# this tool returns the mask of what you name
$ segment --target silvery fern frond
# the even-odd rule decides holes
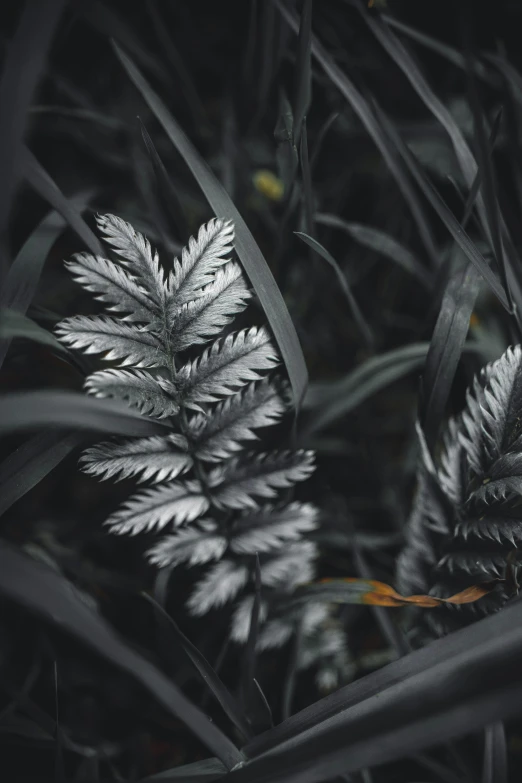
[[[140,280],[149,296],[161,313],[165,310],[169,296],[169,290],[165,281],[165,277],[160,265],[157,253],[153,251],[149,242],[141,233],[136,231],[130,224],[111,214],[97,217],[97,224],[106,242],[115,249],[119,257],[127,266],[133,275]]]
[[[202,616],[213,608],[219,608],[236,597],[238,593],[247,583],[249,576],[249,567],[245,564],[237,563],[226,558],[211,567],[197,586],[187,603],[190,613],[195,616]]]
[[[242,448],[241,442],[258,439],[253,430],[274,424],[285,412],[285,404],[275,385],[266,379],[258,383],[252,383],[243,391],[228,398],[214,407],[212,411],[196,414],[188,423],[190,436],[195,446],[197,457],[208,462],[217,462],[225,459]]]
[[[268,331],[264,328],[253,327],[228,336],[223,340],[218,340],[197,359],[181,367],[177,375],[181,401],[184,406],[198,410],[202,409],[200,403],[209,403],[216,402],[222,397],[234,394],[238,389],[250,381],[261,380],[261,371],[271,369],[277,364],[278,359]]]
[[[188,443],[182,435],[174,433],[165,436],[156,436],[144,438],[137,438],[101,443],[86,450],[79,460],[84,471],[103,479],[113,478],[117,481],[123,479],[134,477],[140,482],[147,481],[159,482],[173,479],[190,468],[194,462],[188,451]]]
[[[114,312],[124,314],[118,319],[105,316],[73,316],[58,324],[57,336],[68,345],[118,363],[121,367],[93,372],[84,383],[89,395],[121,399],[144,414],[163,420],[173,429],[166,437],[116,439],[90,447],[81,458],[82,470],[101,479],[133,479],[153,485],[132,496],[105,521],[111,533],[134,535],[163,531],[147,551],[149,562],[159,567],[200,566],[204,571],[186,605],[195,617],[239,599],[232,625],[233,639],[246,640],[235,626],[252,605],[257,555],[260,555],[262,596],[260,647],[270,647],[275,635],[281,641],[289,639],[298,622],[297,616],[274,616],[280,595],[288,595],[298,583],[313,579],[316,545],[305,537],[317,526],[318,512],[312,504],[278,500],[278,493],[309,477],[314,469],[312,451],[244,452],[245,444],[259,439],[256,430],[276,424],[286,410],[280,383],[267,376],[280,360],[268,329],[255,326],[217,337],[246,306],[252,293],[238,263],[230,259],[234,233],[232,223],[217,218],[201,228],[166,273],[146,238],[117,216],[98,217],[98,226],[117,257],[115,261],[80,253],[67,265],[77,281]],[[184,352],[214,338],[212,345],[189,359]],[[272,504],[259,505],[260,499],[270,499]]]
[[[486,366],[474,380],[466,396],[466,405],[461,414],[450,422],[443,439],[443,450],[434,485],[429,492],[423,491],[421,481],[417,502],[408,527],[407,545],[399,560],[398,574],[402,589],[409,573],[409,586],[422,587],[422,592],[432,592],[446,597],[478,580],[497,578],[504,573],[509,553],[522,538],[522,350],[520,346],[508,349],[500,359]],[[500,587],[476,603],[467,607],[438,609],[431,613],[434,628],[441,632],[473,620],[483,614],[498,610],[508,598],[505,588]],[[443,535],[433,539],[434,518]],[[415,578],[415,586],[411,581],[411,574],[422,574],[422,579]]]
[[[172,292],[170,303],[171,311],[175,310],[191,300],[195,299],[202,288],[212,281],[213,273],[229,260],[225,256],[233,250],[234,231],[232,222],[219,219],[215,219],[200,228],[197,238],[191,238],[187,247],[182,250],[181,262],[175,259],[174,266],[169,279],[169,286]]]
[[[293,452],[289,451],[258,454],[249,453],[239,458],[233,458],[224,465],[212,470],[209,475],[209,482],[213,489],[214,502],[217,506],[234,509],[257,508],[258,504],[255,498],[274,498],[278,489],[285,489],[300,481],[307,479],[315,469],[313,452],[302,450]]]
[[[95,298],[104,303],[109,311],[115,311],[119,313],[126,313],[122,320],[139,322],[149,324],[155,321],[158,315],[157,308],[139,281],[125,270],[113,262],[102,257],[84,253],[80,253],[75,255],[71,261],[66,262],[67,269],[74,275],[74,279],[88,291],[95,294]]]
[[[209,500],[205,495],[201,485],[196,479],[185,482],[173,482],[145,490],[131,497],[125,504],[106,520],[105,524],[110,527],[113,533],[134,535],[146,531],[163,529],[168,525],[177,526],[195,519],[207,511],[209,507]]]
[[[96,354],[103,353],[105,361],[118,361],[121,366],[132,366],[136,368],[149,368],[166,366],[168,360],[162,343],[155,334],[148,330],[131,325],[106,316],[73,316],[62,321],[56,329],[57,336],[69,347],[82,350],[87,354]]]
[[[93,373],[86,379],[85,388],[88,393],[99,398],[113,398],[125,401],[130,405],[137,408],[141,413],[156,418],[161,419],[173,416],[179,412],[180,407],[176,398],[176,389],[172,382],[161,376],[156,376],[142,370],[109,369]]]
[[[151,563],[160,567],[169,566],[176,566],[182,563],[186,563],[190,566],[200,565],[213,560],[220,560],[227,548],[228,544],[227,538],[219,532],[219,527],[215,521],[200,519],[193,526],[180,529],[170,535],[164,537],[153,547],[148,551],[148,558]]]
[[[219,333],[232,321],[235,316],[244,310],[251,295],[239,265],[234,262],[229,262],[225,267],[217,272],[214,281],[208,284],[195,299],[186,302],[172,314],[171,327],[171,343],[174,351],[180,351],[195,345],[207,342],[210,338]]]
[[[239,516],[232,530],[230,545],[231,549],[238,554],[252,554],[266,552],[283,548],[288,542],[299,541],[304,535],[317,527],[318,511],[314,506],[308,503],[293,502],[281,508],[266,504],[257,510]]]

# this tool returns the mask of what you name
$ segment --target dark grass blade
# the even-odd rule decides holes
[[[189,167],[216,215],[232,220],[235,225],[235,245],[238,256],[246,271],[259,298],[280,349],[291,383],[296,403],[298,406],[306,389],[308,377],[304,358],[297,334],[285,303],[273,276],[252,234],[230,198],[209,167],[196,150],[162,102],[127,55],[114,43],[115,51],[130,78],[138,89],[170,139]]]
[[[300,161],[302,180],[304,223],[307,233],[311,236],[315,233],[314,228],[314,211],[313,207],[314,203],[312,184],[311,172],[309,160],[307,126],[305,117],[302,123],[300,141]]]
[[[188,241],[190,234],[185,214],[177,192],[169,175],[143,122],[139,119],[142,137],[152,164],[158,182],[159,190],[168,205],[168,213],[170,218],[173,222],[177,229],[179,238],[183,242]]]
[[[485,731],[484,754],[482,777],[481,783],[508,783],[508,762],[505,730],[503,723],[499,722],[486,727]]]
[[[71,200],[67,199],[50,176],[41,165],[29,149],[25,146],[22,156],[22,168],[23,174],[35,191],[57,211],[62,215],[69,225],[84,242],[91,252],[96,255],[104,255],[104,249],[100,242],[81,216],[80,211]]]
[[[444,294],[429,349],[422,381],[421,404],[421,417],[428,447],[432,450],[435,445],[451,389],[452,384],[469,328],[469,322],[479,290],[480,278],[478,271],[468,262],[451,277]]]
[[[57,211],[52,210],[41,221],[23,244],[10,267],[3,286],[0,290],[0,306],[9,307],[24,314],[31,303],[36,292],[45,261],[52,247],[67,225],[67,221]],[[93,191],[87,191],[70,198],[69,202],[72,208],[79,213],[85,210],[88,203],[93,195]]]
[[[329,252],[315,239],[302,232],[294,232],[300,239],[322,257],[334,270],[344,295],[347,301],[350,311],[367,346],[372,346],[374,341],[373,334],[362,313],[352,293],[345,276],[338,263]]]
[[[327,118],[321,127],[317,135],[312,153],[310,157],[310,169],[313,171],[329,131],[338,118],[340,113],[334,110]]]
[[[66,226],[66,222],[60,214],[53,210],[41,221],[22,246],[8,271],[3,284],[0,288],[0,307],[8,307],[25,314],[36,292],[45,261],[53,245]],[[72,206],[80,212],[84,209],[92,193],[85,193],[71,199]],[[11,340],[6,338],[0,340],[0,368],[5,359]]]
[[[347,221],[335,215],[324,213],[316,213],[315,221],[319,224],[342,230],[358,243],[387,257],[414,277],[426,288],[431,289],[433,282],[433,275],[417,259],[411,251],[387,233],[374,227]]]
[[[221,680],[204,656],[190,640],[181,631],[173,619],[159,603],[151,596],[143,592],[141,596],[151,603],[158,616],[168,627],[173,637],[183,648],[206,684],[230,719],[245,739],[251,736],[245,716],[236,701]]]
[[[311,388],[305,402],[305,407],[312,407],[314,411],[304,427],[305,433],[309,435],[324,428],[348,413],[375,393],[424,364],[429,347],[429,343],[415,343],[373,357],[357,367],[342,379],[326,384],[317,385]]]
[[[87,3],[77,3],[75,9],[85,20],[89,24],[103,35],[118,41],[132,54],[142,67],[150,71],[168,87],[169,83],[168,72],[146,48],[143,41],[143,36],[137,34],[130,25],[107,5],[98,0],[91,0]]]
[[[138,783],[210,783],[221,777],[227,771],[222,762],[215,758],[209,758],[170,769],[165,770],[147,777],[140,779]]]
[[[208,132],[208,118],[203,104],[200,99],[190,72],[186,66],[181,55],[177,50],[169,33],[168,25],[161,17],[158,7],[157,0],[151,0],[147,5],[147,10],[153,22],[154,31],[165,57],[170,63],[179,82],[187,104],[192,116],[192,120],[195,131],[203,135]],[[121,43],[125,45],[125,41],[121,39]]]
[[[341,70],[318,40],[312,35],[312,53],[331,80],[347,100],[379,150],[392,175],[395,179],[416,223],[419,234],[431,261],[434,266],[438,266],[438,253],[428,220],[426,216],[422,205],[406,171],[387,135],[383,133],[379,123],[376,119],[369,104],[351,81]],[[296,14],[286,8],[280,0],[273,0],[281,14],[293,31],[297,33],[299,28],[299,20]]]
[[[312,98],[311,42],[312,36],[312,12],[313,0],[304,0],[300,21],[298,37],[298,50],[296,64],[295,95],[293,108],[294,124],[294,143],[298,146],[301,136],[302,126],[309,109]]]
[[[65,774],[63,750],[61,739],[60,719],[59,700],[58,677],[58,665],[56,660],[54,660],[53,664],[55,708],[55,750],[54,779],[56,783],[65,783]]]
[[[264,750],[266,754],[233,775],[237,782],[260,783],[264,781],[297,781],[311,783],[364,767],[398,759],[436,744],[473,732],[485,725],[519,714],[522,710],[522,675],[519,664],[522,647],[522,602],[517,599],[497,614],[439,640],[342,689],[299,713],[280,726],[253,741],[245,750],[253,757]],[[285,738],[292,741],[283,744]]]
[[[374,101],[374,109],[381,124],[393,141],[397,149],[417,183],[445,226],[464,253],[480,272],[504,307],[509,311],[510,309],[506,294],[501,283],[498,278],[490,268],[482,255],[442,199],[420,167],[417,160],[400,137],[391,123]]]
[[[483,220],[487,222],[488,231],[490,242],[498,272],[507,296],[510,307],[513,311],[513,303],[512,288],[509,283],[510,273],[509,263],[502,239],[497,183],[493,167],[491,154],[493,145],[488,144],[485,127],[485,120],[471,64],[473,59],[471,52],[466,51],[469,100],[474,118],[475,136],[478,164],[478,169],[481,173],[482,185],[481,191],[483,198]],[[521,302],[519,292],[514,288],[515,296],[519,307]],[[515,264],[519,265],[518,257]]]
[[[298,673],[299,658],[303,641],[303,623],[301,619],[298,622],[293,635],[291,654],[286,677],[284,684],[282,702],[282,715],[283,721],[287,720],[292,714],[292,707],[295,695]]]
[[[65,4],[65,0],[41,0],[25,3],[18,27],[9,47],[3,66],[3,72],[0,84],[0,105],[2,109],[0,116],[0,170],[2,174],[2,186],[0,194],[0,289],[8,264],[8,224],[11,206],[17,182],[20,176],[20,162],[24,134],[27,122],[28,112],[34,91],[44,72],[44,66],[52,38]]]
[[[462,70],[466,70],[466,64],[464,55],[456,49],[422,32],[387,14],[382,14],[381,17],[389,26],[394,28],[415,42],[436,53]],[[476,59],[473,62],[473,67],[476,74],[484,81],[494,85],[496,84],[496,80],[480,60]]]
[[[0,310],[0,341],[10,341],[15,338],[20,338],[36,342],[49,348],[61,355],[68,355],[69,351],[52,333],[41,327],[31,319],[21,313],[11,309],[4,308]]]
[[[140,436],[168,434],[170,428],[166,425],[142,415],[117,400],[101,400],[70,391],[42,390],[5,394],[0,397],[0,434],[15,432],[33,429],[54,427],[133,436]]]
[[[255,570],[255,594],[252,609],[248,636],[243,659],[242,694],[242,698],[245,710],[248,715],[254,715],[254,707],[252,695],[256,670],[256,647],[258,635],[261,603],[261,574],[259,557],[256,553]]]
[[[71,583],[49,567],[35,561],[15,548],[2,541],[0,545],[0,591],[7,597],[74,636],[93,650],[141,683],[150,694],[171,714],[181,721],[230,769],[242,759],[241,754],[226,736],[194,705],[179,690],[164,674],[142,655],[132,649],[111,627],[103,618],[90,608]]]
[[[0,516],[4,513],[18,500],[29,491],[46,476],[82,442],[83,438],[76,434],[66,434],[62,432],[44,431],[34,436],[25,442],[15,451],[0,463]]]
[[[477,164],[462,132],[448,110],[441,102],[430,86],[414,60],[406,48],[389,27],[384,24],[376,17],[368,13],[358,4],[354,4],[360,12],[369,28],[392,59],[402,71],[415,91],[430,111],[446,131],[452,143],[460,167],[467,183],[469,188],[477,172]]]

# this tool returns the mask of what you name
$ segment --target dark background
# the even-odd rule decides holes
[[[258,242],[282,290],[299,335],[313,384],[336,381],[370,356],[421,341],[429,341],[440,303],[440,279],[424,287],[404,269],[338,230],[316,223],[316,236],[339,262],[374,336],[374,347],[364,345],[332,269],[292,234],[305,224],[303,194],[298,186],[291,209],[286,198],[275,200],[254,185],[260,169],[281,178],[281,144],[276,136],[283,90],[292,101],[296,80],[296,37],[267,2],[118,2],[69,2],[60,21],[28,118],[25,142],[67,197],[90,194],[86,220],[94,227],[93,213],[113,212],[147,233],[168,260],[212,214],[194,179],[123,70],[108,40],[113,37],[129,53],[228,190]],[[208,755],[180,724],[175,724],[127,678],[64,636],[5,604],[0,642],[0,688],[7,716],[18,715],[17,700],[31,696],[30,721],[0,733],[4,780],[54,779],[56,764],[55,742],[45,731],[45,716],[56,716],[56,679],[60,721],[75,747],[62,748],[67,780],[131,780]],[[358,568],[347,532],[360,534],[371,576],[391,582],[412,495],[416,461],[414,430],[419,384],[418,369],[390,384],[305,444],[317,449],[319,468],[306,491],[325,512],[325,533],[342,532],[348,542],[341,548],[324,538],[319,572],[324,576],[354,576]],[[159,634],[149,607],[135,594],[150,587],[155,576],[142,560],[143,542],[106,536],[101,523],[129,492],[128,484],[101,484],[79,473],[75,451],[0,518],[2,536],[48,559],[91,596],[115,626],[161,665],[216,721],[223,718],[180,653]],[[410,249],[421,267],[427,268],[426,255],[408,209],[378,150],[337,88],[314,61],[312,102],[307,118],[314,210],[384,230]],[[376,99],[413,150],[450,208],[461,216],[463,186],[447,136],[350,4],[339,0],[315,0],[313,32],[363,93]],[[518,2],[418,2],[389,0],[383,12],[478,60],[484,52],[503,52],[514,68],[521,68],[522,3]],[[518,181],[518,119],[505,82],[478,83],[481,104],[489,123],[503,106],[503,124],[493,156],[499,187],[510,214],[517,249],[522,242]],[[69,228],[52,247],[28,315],[47,329],[63,317],[92,310],[92,302],[66,275],[62,260],[85,247]],[[82,374],[38,343],[14,341],[0,374],[2,391],[49,387],[81,390]],[[432,87],[474,144],[468,75],[439,54],[402,37]],[[342,610],[347,642],[359,677],[395,655],[371,612],[352,607]],[[212,664],[218,658],[226,637],[226,622],[217,615],[202,623],[188,620],[182,608],[193,576],[178,575],[168,609]],[[20,181],[12,209],[7,247],[13,258],[50,208],[27,182]],[[431,754],[431,767],[409,760],[373,770],[370,780],[385,783],[451,780],[433,764],[453,762],[443,750]],[[486,330],[499,350],[510,342],[510,323],[486,290],[478,301],[473,328]],[[277,717],[289,664],[290,650],[262,657],[259,678]],[[457,411],[479,359],[467,354],[459,364],[448,407]],[[0,11],[0,33],[4,57],[25,4],[5,0]],[[508,726],[512,781],[520,780],[522,735],[518,723]],[[312,671],[299,676],[294,711],[319,698]],[[479,779],[480,742],[474,737],[459,744],[471,779]],[[168,174],[168,181],[155,170],[145,145],[138,116],[151,137]],[[221,673],[232,688],[241,650],[230,648]],[[425,203],[432,231],[442,248],[450,241],[444,226]],[[109,760],[95,763],[85,754],[88,747],[102,748]],[[11,436],[1,444],[4,457],[23,439]]]

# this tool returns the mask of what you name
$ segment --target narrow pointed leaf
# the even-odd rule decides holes
[[[180,435],[172,434],[164,437],[139,438],[126,441],[100,443],[86,450],[80,460],[82,468],[85,472],[106,479],[112,478],[118,480],[134,477],[139,481],[151,481],[158,482],[173,479],[191,467],[193,461],[186,451],[187,444]]]
[[[143,370],[133,370],[110,369],[93,373],[86,379],[85,386],[88,393],[98,398],[111,398],[123,400],[135,407],[142,413],[159,419],[174,416],[179,410],[179,405],[176,399],[176,391],[172,384],[162,377],[153,375]]]

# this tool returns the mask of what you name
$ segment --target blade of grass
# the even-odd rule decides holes
[[[351,411],[370,396],[424,364],[429,347],[429,343],[414,343],[414,344],[384,353],[369,359],[339,380],[328,384],[323,384],[312,387],[305,403],[305,407],[312,407],[315,411],[305,424],[303,437],[308,436],[324,428]]]
[[[451,277],[443,297],[438,317],[431,340],[422,381],[421,408],[421,419],[429,449],[433,452],[452,384],[469,328],[469,322],[479,290],[480,279],[478,271],[468,262]]]
[[[445,226],[464,253],[477,268],[506,310],[510,312],[508,301],[504,290],[500,282],[472,241],[442,199],[422,170],[414,156],[402,140],[389,120],[377,104],[373,102],[374,110],[382,126],[393,141],[410,172]]]
[[[70,199],[66,198],[53,180],[37,160],[31,151],[25,146],[22,156],[22,166],[24,175],[34,190],[58,212],[62,215],[69,225],[84,242],[94,255],[104,255],[104,249],[100,242],[81,216],[80,211]]]
[[[486,727],[485,732],[484,755],[482,775],[482,783],[508,783],[508,762],[506,740],[504,726],[502,722],[497,722]]]
[[[247,714],[252,716],[254,713],[254,706],[252,702],[252,689],[254,685],[256,662],[256,648],[258,635],[261,604],[261,574],[259,557],[256,553],[255,570],[255,591],[250,620],[249,631],[243,660],[242,693],[242,699],[245,710]]]
[[[114,43],[115,51],[128,75],[138,89],[170,139],[189,167],[215,213],[219,216],[232,220],[235,224],[236,246],[237,254],[245,269],[259,298],[280,349],[292,386],[296,406],[299,406],[305,391],[308,377],[304,358],[298,337],[284,301],[266,261],[246,224],[230,198],[209,167],[193,146],[162,102],[127,55]]]
[[[0,306],[11,308],[22,313],[26,312],[35,294],[43,267],[50,250],[67,225],[66,221],[57,211],[51,210],[40,222],[24,243],[10,267],[3,286],[0,290]],[[85,210],[94,193],[91,189],[69,199],[73,209],[80,213]]]
[[[324,213],[316,213],[315,219],[317,223],[345,231],[350,237],[362,245],[387,257],[396,263],[413,276],[425,287],[431,290],[433,279],[432,274],[421,265],[411,251],[385,232],[370,226],[346,221],[337,216]]]
[[[415,191],[409,177],[388,138],[382,131],[367,101],[357,89],[348,77],[344,74],[318,40],[312,35],[312,53],[323,69],[351,106],[377,147],[396,182],[410,210],[431,263],[436,267],[438,263],[438,252],[427,217]],[[293,31],[297,34],[299,27],[299,19],[297,15],[285,7],[280,0],[273,0],[282,15]]]
[[[76,434],[66,434],[62,431],[44,431],[30,438],[0,463],[0,516],[44,478],[82,442],[83,438]]]
[[[158,421],[143,416],[120,401],[92,398],[77,392],[49,390],[40,390],[5,394],[0,397],[0,434],[22,431],[42,427],[57,427],[132,436],[142,436],[169,433],[169,426]]]
[[[312,32],[312,12],[313,0],[304,0],[300,21],[298,36],[298,48],[296,64],[295,93],[293,110],[294,122],[294,143],[298,146],[301,136],[302,128],[312,100],[311,44]]]
[[[25,242],[10,267],[3,285],[0,289],[0,307],[8,307],[25,314],[35,294],[45,261],[53,245],[66,226],[66,221],[54,209],[41,221]],[[71,199],[72,206],[80,212],[84,209],[92,194],[91,192],[81,194]],[[10,339],[3,339],[0,343],[0,368],[2,365],[10,345]]]
[[[171,769],[167,769],[147,777],[140,779],[139,783],[210,783],[223,776],[227,770],[217,758],[209,758],[184,765],[175,767]]]
[[[396,29],[417,43],[435,52],[462,70],[466,69],[465,59],[461,52],[436,39],[421,32],[388,14],[382,14],[381,19],[388,25]],[[494,77],[488,71],[480,60],[474,60],[473,67],[476,74],[483,80],[492,85],[496,84]]]
[[[306,228],[306,232],[311,236],[315,233],[314,228],[313,192],[312,188],[311,171],[309,163],[308,144],[306,117],[304,117],[301,127],[300,144],[300,161],[302,180],[303,201],[304,211],[304,224]]]
[[[169,214],[177,229],[179,238],[183,241],[188,240],[190,234],[185,214],[177,192],[167,171],[145,126],[139,117],[138,118],[141,130],[142,137],[156,175],[160,191],[169,207]]]
[[[194,705],[179,690],[166,676],[142,655],[132,649],[123,639],[118,636],[108,623],[89,606],[71,583],[49,567],[35,561],[3,541],[0,545],[0,591],[9,599],[26,607],[29,611],[42,617],[75,637],[136,680],[171,714],[181,721],[230,769],[242,760],[242,755],[229,739]]]
[[[186,637],[166,610],[149,594],[142,591],[141,595],[152,605],[157,616],[166,624],[177,643],[181,645],[208,687],[229,718],[239,731],[244,739],[251,737],[246,718],[236,701],[221,680],[204,656],[192,642]]]
[[[338,774],[397,759],[428,747],[474,731],[483,726],[518,714],[521,710],[522,680],[518,664],[522,648],[522,602],[516,599],[500,613],[434,642],[355,682],[294,716],[285,723],[255,740],[245,749],[251,758],[263,754],[233,775],[236,783],[259,783],[266,781],[312,783]]]
[[[19,312],[6,308],[0,309],[0,341],[9,341],[15,338],[21,338],[36,342],[42,345],[49,347],[60,354],[69,354],[68,349],[61,343],[57,339],[52,333],[41,327],[31,319]]]
[[[18,27],[10,44],[5,58],[2,77],[0,83],[0,105],[2,109],[0,116],[0,170],[2,174],[2,185],[0,197],[0,289],[9,264],[8,225],[12,201],[20,172],[20,161],[29,108],[34,91],[44,71],[44,65],[54,32],[58,23],[65,4],[65,0],[41,0],[37,2],[27,2],[24,6]]]
[[[350,311],[367,346],[372,347],[374,340],[373,335],[370,328],[361,312],[355,299],[351,291],[345,276],[337,262],[329,252],[316,240],[302,232],[294,232],[301,240],[326,260],[329,265],[333,268],[339,281],[342,290],[348,303]]]

